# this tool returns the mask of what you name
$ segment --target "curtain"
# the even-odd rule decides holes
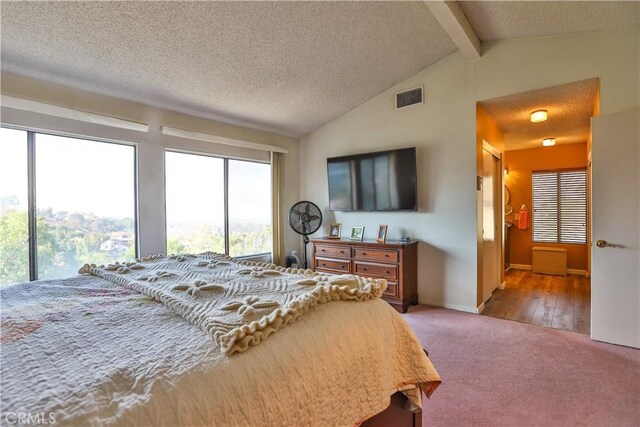
[[[272,215],[272,234],[273,250],[272,248],[273,263],[279,265],[283,265],[284,259],[284,211],[283,213],[284,205],[283,197],[284,193],[284,182],[283,177],[284,157],[284,153],[271,152],[272,190],[272,198],[273,204]]]

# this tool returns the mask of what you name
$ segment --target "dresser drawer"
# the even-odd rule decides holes
[[[315,256],[318,257],[341,258],[351,258],[351,247],[347,246],[339,246],[319,245],[315,245]]]
[[[339,260],[332,260],[319,258],[315,258],[315,269],[319,271],[323,271],[343,273],[350,273],[350,261],[346,260],[345,261]]]
[[[354,248],[354,259],[359,259],[366,260],[383,262],[396,263],[399,261],[398,250],[389,249],[391,250],[383,249]]]
[[[399,287],[397,282],[387,282],[387,287],[383,294],[383,296],[398,298],[399,296]]]
[[[354,262],[354,274],[356,274],[368,277],[376,277],[388,279],[398,279],[398,266],[376,264],[372,264],[359,262]]]

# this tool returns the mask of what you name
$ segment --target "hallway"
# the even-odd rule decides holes
[[[496,289],[489,300],[485,304],[483,315],[535,325],[575,332],[590,335],[590,314],[591,300],[590,279],[582,276],[572,275],[564,276],[557,276],[534,274],[530,271],[518,270],[509,270],[505,276],[506,286],[504,290]]]

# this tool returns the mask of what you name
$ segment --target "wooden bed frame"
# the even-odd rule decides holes
[[[422,412],[419,408],[415,412],[408,409],[409,405],[408,398],[400,392],[397,392],[391,396],[391,401],[390,405],[387,409],[371,418],[364,421],[360,427],[386,427],[390,426],[399,427],[422,427]]]
[[[385,427],[389,426],[400,427],[422,427],[422,409],[413,410],[409,409],[410,405],[406,396],[401,392],[396,392],[391,397],[389,407],[378,414],[364,421],[360,427]],[[428,352],[423,348],[424,352],[428,358]]]

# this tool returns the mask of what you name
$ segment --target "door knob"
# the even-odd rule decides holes
[[[596,242],[596,246],[600,248],[610,247],[614,247],[617,245],[606,242],[608,241],[602,240],[597,240]]]

